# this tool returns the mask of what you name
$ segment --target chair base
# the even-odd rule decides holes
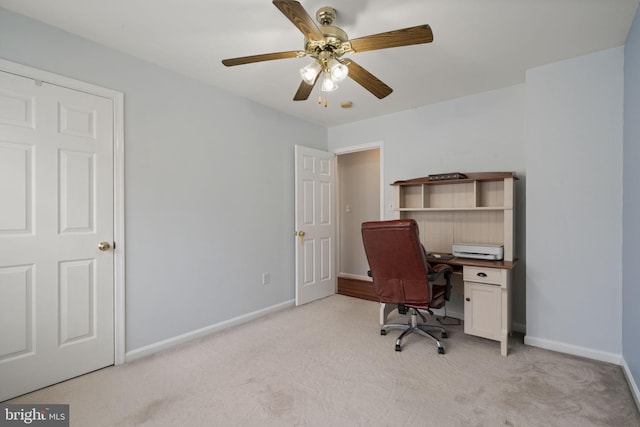
[[[402,339],[411,334],[415,333],[432,339],[436,342],[439,355],[445,353],[444,347],[439,339],[429,331],[434,329],[441,332],[441,338],[444,339],[448,337],[447,331],[444,327],[436,325],[426,325],[426,318],[416,309],[410,307],[410,319],[408,323],[394,323],[384,324],[381,328],[380,334],[385,336],[388,329],[402,329],[403,331],[396,341],[395,348],[396,351],[402,351]],[[425,323],[418,323],[418,316],[420,316]]]

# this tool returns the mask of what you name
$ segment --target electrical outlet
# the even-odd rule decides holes
[[[262,284],[265,285],[266,285],[270,283],[270,273],[268,272],[264,272],[262,275]]]

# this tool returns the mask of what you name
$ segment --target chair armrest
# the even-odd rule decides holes
[[[444,276],[445,280],[449,280],[453,272],[453,270],[451,266],[444,264],[438,264],[434,266],[431,266],[430,271],[428,274],[428,281],[434,281],[443,276]]]

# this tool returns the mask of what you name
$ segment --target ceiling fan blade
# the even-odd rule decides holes
[[[354,51],[358,52],[419,44],[433,42],[433,34],[429,25],[424,25],[391,31],[350,40],[351,46]]]
[[[315,85],[318,80],[320,72],[316,77],[313,84],[308,84],[303,80],[300,84],[298,89],[293,99],[295,101],[300,101],[307,100]]]
[[[304,52],[294,51],[288,51],[284,52],[272,53],[226,59],[222,60],[222,63],[226,66],[233,66],[251,63],[273,60],[281,59],[294,58],[304,56]]]
[[[393,89],[388,86],[383,82],[349,58],[348,66],[349,70],[348,76],[366,89],[379,99],[381,99],[393,92]]]
[[[286,0],[273,0],[273,4],[301,31],[308,40],[324,40],[324,35],[317,26],[313,20],[308,14],[300,3],[296,1]]]

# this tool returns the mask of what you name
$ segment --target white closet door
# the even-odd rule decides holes
[[[114,295],[113,214],[113,102],[108,99],[0,71],[0,384],[0,401],[106,366],[114,364]]]

